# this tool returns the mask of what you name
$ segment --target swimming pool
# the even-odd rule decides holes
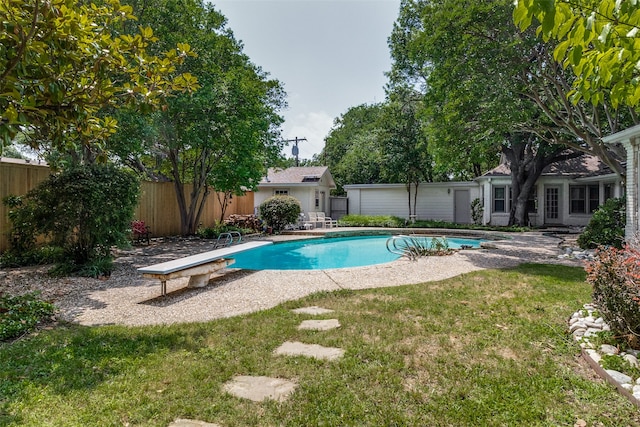
[[[230,268],[240,268],[250,270],[306,270],[329,269],[365,266],[386,263],[397,259],[401,256],[387,251],[386,242],[392,236],[360,236],[356,237],[327,238],[278,243],[234,254],[235,263]],[[450,248],[460,248],[463,244],[479,248],[480,240],[470,239],[446,238]]]

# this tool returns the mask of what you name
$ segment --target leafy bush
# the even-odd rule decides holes
[[[265,221],[268,226],[272,227],[273,231],[276,232],[283,230],[288,224],[297,223],[301,210],[300,202],[296,198],[289,196],[273,196],[264,201],[259,207],[260,213],[260,217]]]
[[[6,198],[5,203],[10,207],[9,216],[12,223],[12,251],[17,259],[35,249],[36,238],[42,235],[50,246],[63,248],[64,263],[68,265],[60,270],[101,275],[110,271],[96,271],[103,267],[110,267],[112,258],[111,247],[115,245],[128,244],[130,223],[139,194],[139,184],[136,178],[132,175],[109,165],[94,165],[68,169],[57,175],[53,175],[24,196]]]
[[[484,212],[484,208],[482,204],[482,202],[479,198],[475,198],[471,203],[471,216],[474,224],[479,225],[482,223],[483,216]]]
[[[13,339],[25,334],[35,329],[37,325],[51,319],[54,313],[54,307],[51,303],[40,300],[35,293],[16,296],[0,295],[0,341],[5,341]]]
[[[600,311],[603,318],[617,335],[624,336],[632,347],[638,348],[640,333],[640,250],[628,246],[623,249],[611,247],[606,248],[602,247],[597,250],[593,261],[589,262],[586,267],[587,275],[587,282],[593,287],[593,301]]]
[[[339,222],[340,226],[361,227],[404,227],[405,223],[405,220],[401,218],[393,216],[384,216],[362,215],[351,214],[342,217]]]
[[[198,229],[196,233],[200,238],[207,239],[216,239],[222,233],[233,231],[236,231],[242,234],[245,234],[245,230],[241,228],[235,226],[224,224],[218,223],[212,227],[202,227]]]
[[[626,205],[625,198],[614,198],[608,200],[595,211],[589,223],[582,234],[578,238],[577,242],[580,247],[584,249],[592,249],[601,246],[612,246],[619,249],[623,247],[625,222],[626,221],[625,210]]]

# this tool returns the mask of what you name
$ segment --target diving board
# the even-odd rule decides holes
[[[272,244],[274,242],[266,241],[254,241],[218,249],[141,268],[137,270],[143,274],[143,277],[158,279],[161,281],[161,296],[166,295],[166,284],[167,280],[183,277],[190,277],[188,287],[203,287],[208,283],[211,273],[233,264],[235,260],[229,257],[240,252]]]

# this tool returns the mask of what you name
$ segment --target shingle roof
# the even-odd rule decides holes
[[[601,161],[598,157],[585,154],[581,156],[567,160],[556,162],[546,167],[541,174],[544,176],[566,176],[574,178],[605,175],[612,173],[611,169]],[[510,167],[508,163],[503,163],[482,175],[482,177],[510,176],[511,172]]]
[[[316,167],[293,167],[282,170],[283,169],[276,169],[270,168],[268,171],[267,176],[260,181],[260,184],[291,184],[317,182],[324,174],[328,172],[328,167],[324,166],[320,166]],[[333,184],[332,178],[329,183]]]

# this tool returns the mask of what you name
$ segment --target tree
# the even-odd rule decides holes
[[[448,171],[453,176],[464,176],[459,167],[467,168],[465,173],[474,176],[479,172],[478,166],[496,162],[500,153],[509,157],[514,187],[511,221],[516,224],[526,225],[526,202],[529,197],[527,180],[535,181],[545,166],[566,157],[565,149],[597,155],[617,172],[621,169],[619,161],[607,151],[600,139],[602,135],[633,119],[631,115],[618,112],[604,105],[596,109],[583,103],[573,104],[566,102],[566,89],[575,76],[558,66],[546,45],[537,38],[534,31],[520,32],[512,23],[513,5],[508,0],[488,1],[439,0],[435,1],[406,1],[402,3],[401,13],[390,40],[394,65],[390,75],[391,85],[407,85],[420,88],[425,98],[422,114],[428,125],[430,140],[429,148],[434,156],[440,173]]]
[[[427,146],[427,141],[422,122],[418,117],[421,99],[414,91],[396,87],[394,92],[388,94],[388,100],[383,112],[381,143],[384,162],[384,175],[389,182],[401,182],[405,184],[407,190],[408,204],[408,216],[416,215],[418,189],[420,182],[433,182],[431,158]],[[413,202],[412,202],[411,191],[412,185],[414,189]]]
[[[120,34],[119,29],[134,18],[130,7],[121,5],[118,0],[106,0],[98,5],[90,2],[80,3],[74,0],[3,0],[0,4],[0,16],[3,23],[0,28],[0,144],[9,145],[18,132],[27,131],[34,135],[32,145],[49,144],[62,150],[71,147],[88,147],[92,157],[102,154],[103,142],[117,129],[117,122],[109,115],[103,114],[104,108],[125,105],[135,105],[143,109],[150,109],[163,104],[166,97],[175,91],[192,90],[197,89],[197,80],[187,73],[181,74],[175,73],[175,66],[193,53],[188,44],[181,44],[156,56],[148,54],[148,49],[156,39],[151,28],[142,27],[133,35]]]
[[[558,40],[554,53],[554,58],[566,67],[571,67],[576,76],[568,95],[574,103],[584,100],[595,105],[603,105],[608,99],[613,107],[624,106],[637,107],[640,101],[640,74],[637,65],[640,60],[639,38],[640,24],[640,3],[634,0],[516,0],[513,16],[516,23],[523,30],[529,28],[535,18],[540,24],[537,30],[543,37],[545,41]]]
[[[227,201],[232,194],[239,194],[256,186],[268,164],[278,157],[282,145],[278,127],[283,120],[277,113],[284,105],[284,93],[279,82],[271,79],[242,52],[242,46],[226,26],[226,19],[209,4],[199,0],[162,0],[140,1],[131,0],[131,4],[138,13],[140,22],[154,27],[159,38],[158,47],[187,42],[201,54],[196,58],[188,58],[178,69],[196,76],[201,87],[197,92],[178,96],[169,100],[167,108],[154,114],[149,123],[131,111],[123,112],[131,126],[111,139],[112,147],[124,162],[149,177],[169,177],[174,183],[181,219],[182,235],[194,234],[198,228],[206,197],[213,190],[223,192]],[[193,189],[187,193],[184,186],[189,182]]]

